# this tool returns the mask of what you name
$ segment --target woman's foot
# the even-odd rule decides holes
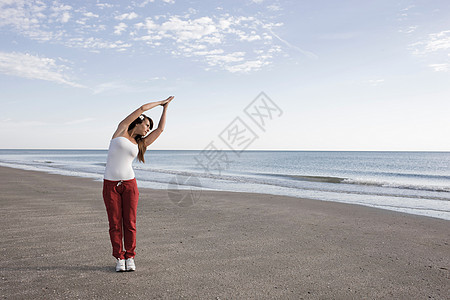
[[[126,271],[135,271],[136,268],[134,258],[130,258],[126,259]]]
[[[116,272],[122,272],[126,271],[126,268],[125,259],[117,259],[116,268]]]

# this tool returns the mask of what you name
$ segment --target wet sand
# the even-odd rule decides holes
[[[3,299],[182,299],[429,299],[446,299],[450,293],[450,221],[405,214],[361,206],[269,195],[203,191],[193,205],[186,201],[191,196],[186,192],[169,194],[166,190],[141,189],[138,210],[136,272],[116,273],[109,240],[107,218],[101,194],[102,183],[85,179],[0,167],[1,243],[1,294]],[[177,203],[183,196],[188,196],[181,203]]]

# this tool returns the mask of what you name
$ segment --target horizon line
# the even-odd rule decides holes
[[[266,152],[450,152],[450,150],[360,150],[348,150],[313,149],[256,149],[247,149],[239,152],[259,152],[257,151]],[[0,148],[0,151],[7,150],[26,150],[47,151],[52,150],[61,151],[65,150],[70,151],[108,151],[108,148]],[[147,149],[147,151],[202,151],[206,149]],[[213,150],[216,151],[220,151],[235,152],[234,150],[228,149]],[[212,149],[208,151],[213,151]]]

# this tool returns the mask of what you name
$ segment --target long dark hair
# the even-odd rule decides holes
[[[144,136],[136,135],[135,139],[138,145],[139,152],[137,157],[140,162],[145,163],[144,155],[147,149],[145,145],[143,140]],[[137,118],[129,125],[128,130],[129,131],[133,129],[137,124],[141,124],[145,119],[148,119],[150,123],[150,131],[153,127],[153,123],[152,119],[147,116],[143,114],[142,114]]]

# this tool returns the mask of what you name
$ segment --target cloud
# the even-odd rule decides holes
[[[139,16],[134,12],[130,12],[132,13],[125,13],[115,17],[116,20],[121,20],[119,21],[126,20],[131,20],[136,18]]]
[[[300,47],[294,45],[283,39],[275,33],[272,29],[275,26],[279,26],[282,24],[262,24],[263,28],[267,29],[270,33],[270,34],[276,38],[284,44],[290,48],[291,48],[301,53],[309,58],[317,59],[318,57],[315,53],[301,49]],[[263,22],[257,21],[261,23]]]
[[[57,0],[53,1],[51,6],[48,6],[45,2],[41,1],[14,0],[16,1],[0,1],[0,27],[7,26],[13,28],[22,35],[29,37],[35,40],[43,41],[58,40],[63,35],[63,31],[59,30],[50,31],[48,24],[62,23],[63,24],[68,23],[72,16],[70,12],[74,9],[68,5],[62,4]]]
[[[68,5],[62,4],[60,4],[56,1],[55,0],[50,8],[50,10],[54,12],[51,16],[57,18],[60,22],[65,23],[67,23],[71,17],[71,14],[68,12],[72,10],[72,7]]]
[[[128,26],[124,23],[122,22],[120,23],[116,26],[113,28],[115,29],[114,34],[119,35],[121,35],[123,31],[125,31]]]
[[[309,57],[318,57],[312,53],[290,43],[274,32],[276,28],[284,25],[281,23],[272,22],[273,16],[265,17],[259,13],[258,19],[252,16],[232,15],[223,8],[218,15],[201,15],[200,10],[186,9],[186,13],[157,15],[145,18],[142,7],[150,3],[155,6],[159,5],[174,4],[173,0],[151,0],[131,2],[129,5],[102,3],[79,5],[74,8],[57,0],[52,0],[51,5],[39,0],[17,0],[8,2],[0,0],[0,28],[5,27],[33,40],[44,41],[72,48],[85,49],[92,52],[111,51],[124,52],[130,49],[134,51],[148,51],[150,47],[153,53],[189,58],[199,62],[205,69],[218,68],[232,72],[251,70],[257,70],[264,66],[271,64],[282,49],[294,49]],[[279,10],[275,6],[268,9]],[[220,48],[221,53],[213,53]],[[73,2],[74,7],[79,2]]]
[[[86,39],[82,38],[74,38],[67,42],[67,45],[74,47],[80,48],[84,48],[89,49],[95,52],[104,49],[114,49],[118,51],[124,51],[133,45],[124,42],[120,40],[114,41],[109,41],[98,38],[91,37]]]
[[[443,50],[449,50],[450,48],[450,30],[447,30],[436,33],[430,34],[428,39],[425,43],[425,52],[433,52]]]
[[[113,4],[105,3],[97,3],[96,6],[101,9],[110,8],[114,7],[114,5]]]
[[[248,73],[252,71],[261,69],[263,66],[269,64],[269,62],[262,60],[252,60],[250,61],[246,61],[242,63],[233,65],[226,65],[225,68],[228,71],[232,73]]]
[[[149,78],[148,81],[162,80],[166,80],[168,79],[164,76],[158,77],[160,76],[154,76],[156,77]]]
[[[136,5],[139,7],[144,7],[150,3],[154,3],[156,1],[154,0],[146,0],[144,1],[139,4]],[[170,4],[174,4],[175,2],[175,0],[162,0],[163,3]]]
[[[267,9],[271,11],[281,11],[282,9],[279,5],[275,4],[274,4],[267,6]]]
[[[78,119],[76,120],[68,121],[63,124],[67,125],[74,125],[83,123],[90,122],[96,119],[94,118],[90,117],[88,118]]]
[[[410,26],[405,29],[400,29],[399,31],[400,33],[404,33],[409,34],[415,32],[417,30],[418,26],[414,25],[415,26]]]
[[[21,126],[25,128],[30,128],[43,127],[49,125],[49,122],[30,120],[22,118],[12,119],[8,118],[6,119],[0,120],[0,128],[3,132],[7,132],[11,129],[13,128],[17,128],[17,124],[21,123],[20,124]]]
[[[324,34],[318,35],[319,40],[320,39],[327,40],[348,40],[353,39],[361,35],[362,33],[356,31],[352,31],[350,32],[342,32],[336,33]]]
[[[113,81],[114,82],[109,82],[103,83],[98,85],[93,88],[93,94],[98,94],[111,91],[128,91],[132,89],[131,87],[121,82]]]
[[[63,65],[58,65],[54,59],[43,57],[35,56],[25,53],[10,53],[0,52],[0,73],[7,75],[31,79],[39,79],[80,88],[85,86],[83,86],[70,80],[66,74],[65,76],[65,72],[69,68]]]
[[[440,72],[445,72],[449,71],[450,61],[450,30],[444,30],[439,32],[428,34],[428,36],[422,40],[418,42],[411,44],[410,47],[412,50],[413,55],[417,56],[432,62],[427,64],[435,71]]]
[[[225,64],[243,61],[244,60],[245,52],[235,52],[226,54],[222,54],[224,50],[215,50],[217,51],[205,52],[207,53],[199,52],[198,52],[194,54],[200,55],[204,55],[211,66],[212,65]]]
[[[367,83],[372,86],[378,86],[383,83],[384,83],[385,80],[383,79],[370,79],[372,80],[368,80]]]
[[[172,16],[169,20],[161,24],[158,29],[164,35],[175,39],[180,42],[183,42],[189,40],[198,40],[203,38],[207,38],[206,41],[217,43],[221,41],[209,38],[207,37],[215,36],[218,32],[216,25],[210,17],[203,17],[191,20],[192,19],[184,20],[179,16]]]
[[[147,4],[152,3],[156,0],[146,0],[141,3],[136,6],[140,7],[145,7]]]
[[[70,13],[66,12],[63,12],[60,18],[61,22],[63,23],[67,23],[71,17]]]
[[[86,12],[88,13],[84,13],[83,15],[90,18],[99,18],[99,15],[97,14],[95,14],[91,12]]]
[[[272,36],[267,30],[282,24],[264,23],[252,17],[224,15],[194,18],[185,16],[174,15],[166,18],[147,18],[143,21],[135,24],[134,40],[143,41],[155,48],[163,42],[167,45],[171,41],[177,48],[171,51],[172,55],[192,58],[205,61],[208,65],[204,68],[209,70],[213,67],[217,67],[233,73],[255,71],[271,63],[275,55],[281,51],[281,47],[273,42]],[[288,45],[309,56],[316,56],[290,44]],[[234,47],[217,48],[221,45],[234,45]],[[278,35],[278,40],[282,40]]]
[[[409,48],[413,49],[413,54],[420,55],[424,55],[432,53],[444,51],[449,54],[450,50],[450,30],[445,30],[443,31],[429,34],[426,38],[421,41],[411,44]]]
[[[439,64],[430,64],[429,67],[431,67],[434,71],[439,72],[446,72],[450,71],[450,63],[441,63]]]
[[[402,9],[399,11],[397,20],[400,21],[404,21],[408,19],[410,14],[410,12],[409,11],[417,7],[415,5],[411,5],[407,7],[403,9]]]

